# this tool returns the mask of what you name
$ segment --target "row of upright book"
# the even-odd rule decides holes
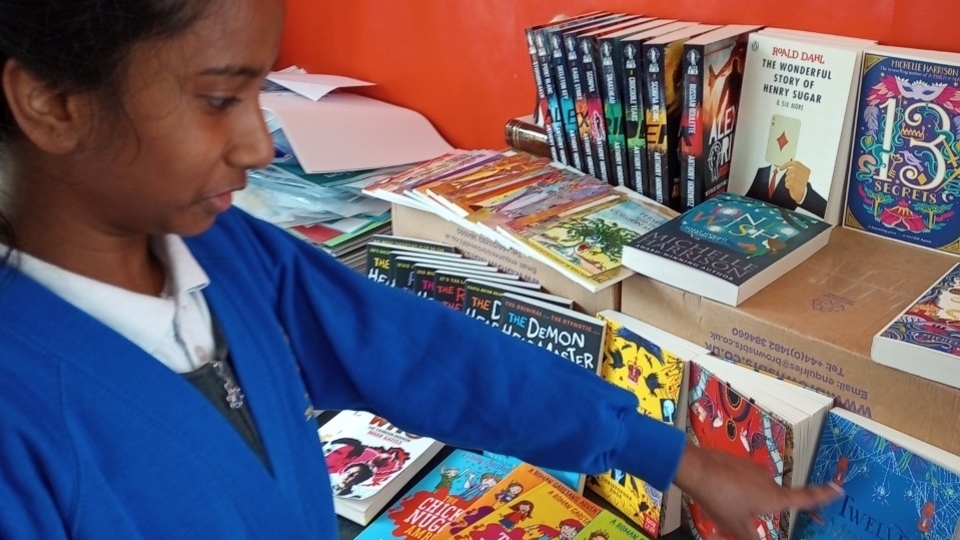
[[[524,281],[493,269],[479,270],[445,245],[397,237],[381,239],[370,245],[371,278],[402,289],[383,260],[418,259],[433,270],[433,286],[414,293],[443,303],[519,339],[525,339],[556,353],[558,362],[571,361],[637,396],[638,412],[683,429],[692,443],[745,458],[768,470],[775,482],[790,486],[834,482],[846,492],[839,501],[815,511],[761,517],[756,524],[759,536],[770,539],[877,538],[953,539],[960,514],[960,458],[870,420],[834,407],[832,398],[713,357],[706,349],[612,309],[588,316],[567,300],[545,294],[537,284],[517,286]],[[515,459],[478,450],[474,452],[454,451],[415,485],[408,485],[410,472],[390,494],[402,494],[381,514],[378,507],[350,518],[365,524],[374,521],[359,538],[578,538],[598,540],[584,531],[605,529],[611,538],[654,538],[682,527],[696,539],[716,537],[716,526],[691,499],[674,487],[664,494],[623,471],[613,470],[590,476],[572,472],[538,469]],[[415,443],[433,450],[425,460],[383,444],[403,446],[397,433],[370,442],[376,452],[342,448],[363,437],[335,428],[320,429],[337,499],[364,499],[364,486],[389,484],[373,470],[358,481],[343,456],[403,456],[422,467],[436,451],[435,441]],[[361,422],[383,432],[385,421],[366,416]],[[395,461],[386,460],[383,471],[398,471]],[[459,276],[460,281],[439,280],[440,269],[449,276]],[[531,506],[524,512],[518,505],[523,501]],[[587,492],[600,507],[583,498]],[[343,490],[350,481],[358,487]],[[566,536],[555,536],[566,526]]]
[[[960,253],[960,225],[954,205],[960,178],[957,156],[960,151],[960,54],[877,45],[875,40],[748,25],[712,25],[618,13],[594,12],[526,29],[526,36],[540,100],[536,113],[544,127],[554,159],[617,185],[624,185],[681,212],[721,193],[731,192],[889,238],[951,253]]]

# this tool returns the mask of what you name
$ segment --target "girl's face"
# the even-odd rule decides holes
[[[201,233],[231,204],[231,193],[246,186],[245,170],[265,166],[273,156],[273,147],[258,106],[260,84],[277,59],[284,14],[282,0],[214,0],[203,16],[186,33],[171,39],[142,42],[135,46],[130,56],[123,87],[123,113],[119,119],[94,128],[94,150],[86,161],[97,178],[84,184],[80,203],[90,217],[109,229],[132,233],[193,235]]]

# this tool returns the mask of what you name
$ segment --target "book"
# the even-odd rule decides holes
[[[681,124],[680,119],[683,102],[683,63],[684,43],[694,36],[717,29],[718,25],[696,24],[652,38],[643,44],[644,66],[648,99],[646,106],[646,126],[648,174],[651,198],[658,202],[676,210],[680,210],[680,182],[679,145]]]
[[[866,50],[861,79],[854,143],[851,158],[844,225],[894,240],[953,254],[960,253],[960,217],[957,212],[956,193],[960,185],[956,139],[960,122],[960,54],[953,54],[878,46]]]
[[[680,144],[681,208],[685,210],[726,189],[732,155],[749,33],[757,29],[756,25],[727,25],[712,31],[693,37],[684,44],[683,75],[683,97]]]
[[[451,453],[366,528],[357,536],[356,540],[392,540],[411,539],[424,540],[435,537],[435,533],[450,523],[457,521],[473,502],[487,492],[514,469],[513,465],[488,458],[477,453],[455,448]]]
[[[598,38],[600,55],[600,75],[602,79],[604,116],[607,129],[607,143],[612,185],[629,187],[636,190],[635,184],[631,184],[629,178],[629,167],[627,154],[625,113],[624,106],[624,68],[622,58],[622,41],[624,37],[676,22],[672,19],[653,19],[617,31],[605,33]]]
[[[465,290],[462,311],[467,316],[485,323],[495,328],[500,327],[503,312],[502,305],[503,294],[510,293],[530,296],[536,299],[570,309],[573,309],[573,300],[539,291],[511,286],[507,284],[478,278],[468,278],[465,283]]]
[[[738,305],[770,283],[807,259],[824,246],[830,238],[831,226],[820,219],[731,193],[721,193],[628,243],[623,250],[623,264],[632,270],[681,289],[732,306]]]
[[[686,416],[680,404],[683,391],[683,375],[686,362],[708,353],[706,349],[615,310],[603,310],[597,316],[608,324],[600,375],[607,381],[634,394],[640,403],[637,412],[685,430]],[[639,478],[615,469],[603,474],[588,478],[588,487],[622,513],[646,534],[654,538],[676,530],[680,525],[681,492],[672,485],[667,495],[658,491]]]
[[[824,423],[809,483],[818,484],[834,483],[844,489],[844,496],[824,508],[798,514],[795,532],[795,540],[822,540],[838,538],[858,540],[921,538],[927,540],[949,540],[958,538],[957,527],[960,517],[960,458],[884,425],[836,407],[831,411]]]
[[[599,290],[629,277],[633,273],[622,266],[622,250],[624,245],[674,217],[676,213],[635,193],[632,197],[622,195],[612,200],[603,200],[532,223],[526,223],[521,220],[513,220],[497,228],[498,232],[515,242],[519,250],[557,269],[566,276],[592,290]]]
[[[853,120],[859,68],[864,52],[850,44],[796,35],[755,32],[750,35],[728,186],[728,191],[778,205],[787,209],[819,217],[832,224],[840,223]]]
[[[633,527],[630,522],[620,518],[617,514],[604,509],[578,533],[572,540],[651,540],[658,537],[654,536],[647,536]]]
[[[749,460],[768,471],[774,482],[783,486],[794,487],[804,485],[813,463],[818,439],[826,417],[833,404],[833,398],[708,355],[703,355],[690,361],[687,374],[687,433],[690,440],[702,448],[717,450]],[[715,523],[705,515],[695,501],[684,496],[682,513],[694,540],[732,537],[720,535]],[[759,537],[771,540],[785,540],[790,539],[797,512],[792,510],[779,514],[759,516],[755,524]]]
[[[391,256],[398,252],[407,255],[418,253],[428,256],[433,253],[438,257],[462,259],[462,255],[458,253],[454,247],[439,243],[409,238],[393,237],[386,235],[375,235],[364,247],[367,277],[374,281],[395,286],[396,282],[395,267],[395,261]]]
[[[341,411],[319,428],[318,432],[322,445],[323,455],[329,471],[335,510],[338,515],[361,525],[366,525],[444,445],[430,438],[407,433],[392,425],[385,419],[363,411]]]
[[[504,127],[504,140],[509,147],[518,151],[525,152],[539,157],[550,158],[551,156],[549,143],[545,129],[534,122],[532,116],[523,116],[508,119]]]
[[[871,351],[872,361],[924,378],[945,384],[960,389],[960,315],[960,265],[955,265],[904,310],[890,323],[873,337]]]
[[[612,185],[617,185],[611,175],[610,159],[608,155],[607,132],[603,98],[607,81],[602,74],[600,40],[603,36],[629,28],[635,28],[638,23],[650,22],[652,18],[636,16],[625,18],[616,24],[580,33],[577,38],[577,56],[576,61],[581,73],[583,84],[582,102],[578,101],[576,109],[584,114],[582,126],[586,126],[587,130],[581,130],[581,145],[590,149],[584,153],[592,156],[592,163],[587,164],[590,174]]]
[[[600,507],[550,478],[547,478],[524,492],[509,502],[493,509],[489,513],[452,536],[453,540],[483,540],[487,539],[510,540],[523,540],[527,538],[572,538],[600,513]]]

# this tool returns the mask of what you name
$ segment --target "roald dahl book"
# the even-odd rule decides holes
[[[731,306],[736,306],[811,256],[828,242],[831,226],[820,219],[732,193],[722,193],[700,204],[634,240],[623,248],[623,264],[635,271],[668,284]]]

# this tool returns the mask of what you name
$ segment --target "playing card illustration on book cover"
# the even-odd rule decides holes
[[[886,237],[941,251],[960,253],[960,224],[956,199],[960,192],[960,78],[960,67],[933,62],[868,53],[865,55],[857,121],[851,162],[845,225]]]
[[[781,422],[696,363],[692,361],[689,366],[689,411],[687,433],[700,447],[722,451],[738,457],[746,458],[769,471],[771,477],[779,484],[785,484],[785,476],[792,472],[792,432]],[[715,537],[719,533],[716,524],[706,516],[695,502],[684,497],[684,515],[696,540]],[[767,515],[757,520],[756,527],[762,538],[769,540],[785,540],[788,528],[787,515]]]
[[[621,388],[631,391],[638,399],[640,413],[671,425],[676,424],[684,368],[683,361],[672,352],[664,349],[615,320],[603,317],[608,326],[601,375],[606,380]],[[588,486],[643,529],[645,533],[655,538],[659,536],[663,494],[650,486],[641,479],[614,468],[604,474],[589,478]]]
[[[960,477],[954,472],[867,427],[871,422],[846,412],[834,410],[828,416],[824,425],[810,480],[812,484],[836,483],[844,490],[844,496],[824,508],[798,514],[795,535],[796,540],[822,540],[839,538],[853,540],[897,539],[950,540],[954,538],[960,514]]]

